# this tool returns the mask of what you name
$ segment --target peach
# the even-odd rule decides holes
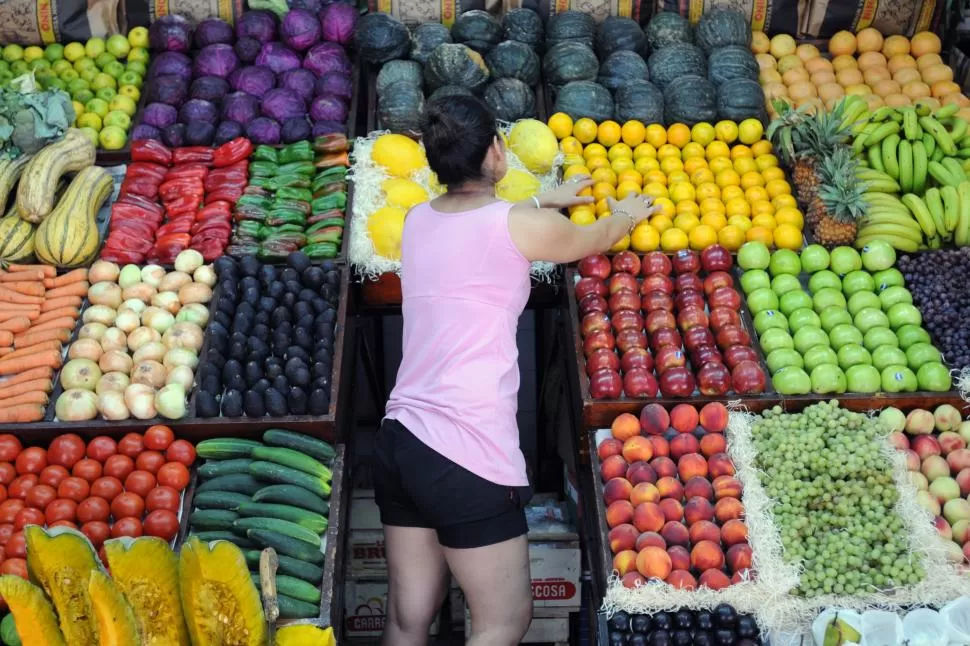
[[[639,533],[633,525],[628,523],[624,523],[616,526],[611,529],[608,536],[611,552],[616,554],[625,550],[634,549]]]
[[[629,500],[633,487],[625,478],[613,478],[607,482],[604,488],[604,500],[607,506],[616,501],[621,500]]]
[[[667,583],[678,589],[689,590],[696,590],[697,586],[697,581],[689,572],[681,569],[674,569],[667,578]]]
[[[938,478],[949,476],[951,472],[949,464],[942,456],[936,455],[931,455],[924,459],[921,467],[921,471],[928,479],[931,483]]]
[[[743,487],[741,483],[737,478],[730,476],[720,476],[714,479],[713,484],[715,495],[715,499],[719,500],[726,497],[741,498]]]
[[[678,462],[678,471],[681,481],[686,482],[695,477],[707,477],[708,473],[708,464],[706,459],[698,453],[689,453],[680,458]]]
[[[729,413],[724,404],[717,402],[711,402],[702,407],[699,414],[699,422],[702,427],[710,433],[721,433],[727,427]]]
[[[632,490],[630,498],[631,503],[635,506],[645,502],[655,503],[660,500],[660,493],[656,486],[648,482],[639,482]]]
[[[922,409],[914,409],[907,414],[905,424],[905,430],[911,434],[916,435],[926,435],[932,433],[935,427],[936,421],[932,412]]]
[[[947,521],[952,525],[961,520],[970,520],[970,502],[961,498],[957,498],[952,500],[947,501],[943,507],[942,514]],[[938,511],[936,515],[940,515]]]
[[[651,435],[647,438],[653,446],[655,456],[661,456],[665,457],[669,456],[669,443],[663,436],[655,435]]]
[[[683,506],[680,501],[672,498],[667,498],[662,500],[658,503],[664,513],[666,521],[679,521],[683,520],[684,511]]]
[[[729,520],[743,518],[744,510],[743,504],[738,499],[731,497],[726,497],[717,501],[715,505],[715,516],[719,523],[723,524]]]
[[[715,454],[725,452],[727,447],[724,435],[716,433],[710,433],[701,438],[699,445],[700,452],[705,456],[709,457]]]
[[[639,418],[639,426],[642,431],[650,435],[663,435],[670,425],[670,417],[666,410],[662,405],[654,403],[646,405],[641,411]]]
[[[706,540],[696,543],[691,551],[691,563],[693,567],[700,570],[715,569],[721,569],[724,565],[724,554],[717,542]]]
[[[692,406],[688,404],[678,404],[670,411],[670,425],[680,433],[690,433],[698,426],[699,416],[697,410]]]
[[[731,458],[725,453],[719,453],[712,456],[708,459],[708,463],[709,477],[716,478],[723,475],[732,476],[735,474],[735,467]]]
[[[625,550],[615,555],[613,562],[613,568],[621,577],[632,571],[636,571],[637,567],[637,561],[638,553],[632,550]]]
[[[752,565],[753,552],[749,544],[745,543],[740,543],[734,545],[729,548],[726,554],[726,559],[728,566],[732,572],[737,572],[741,570],[750,568]]]
[[[963,469],[956,475],[955,479],[960,487],[961,495],[965,497],[970,495],[970,468]]]
[[[634,549],[638,552],[644,548],[650,546],[658,547],[666,549],[667,545],[665,540],[658,532],[642,532],[636,540]]]
[[[633,415],[629,413],[623,413],[613,420],[611,427],[611,432],[614,438],[622,442],[636,436],[640,436],[641,428],[639,420]]]
[[[634,589],[640,585],[644,585],[646,583],[646,579],[638,572],[629,572],[621,578],[621,583],[625,588]]]
[[[716,543],[721,540],[721,532],[717,526],[712,521],[698,521],[690,526],[689,531],[689,538],[691,543],[695,544],[705,540],[711,541]]]
[[[714,517],[714,507],[708,500],[698,497],[690,499],[685,506],[685,519],[688,525],[692,525],[697,522],[702,521],[712,521]]]
[[[951,532],[952,540],[962,545],[970,543],[970,520],[966,519],[961,519],[951,525]]]
[[[658,457],[650,461],[650,465],[654,470],[659,478],[668,477],[672,477],[677,475],[677,466],[675,462],[668,457]]]
[[[630,481],[634,486],[641,483],[648,483],[652,484],[656,482],[657,476],[653,468],[646,461],[637,461],[630,465],[626,473],[626,479]]]
[[[606,517],[608,526],[612,528],[624,524],[630,523],[634,517],[634,506],[627,500],[617,500],[609,504],[606,511]]]
[[[732,585],[748,581],[753,581],[755,578],[754,572],[749,568],[742,568],[735,572],[729,581]]]
[[[914,471],[920,471],[921,469],[922,462],[918,454],[913,449],[908,449],[904,451],[907,470]]]
[[[631,438],[624,442],[623,449],[623,456],[628,463],[640,461],[649,461],[653,456],[653,448],[651,443],[644,436],[637,436]]]
[[[720,590],[730,586],[731,582],[727,575],[719,569],[708,569],[702,573],[699,580],[699,584],[712,590]]]
[[[912,449],[918,454],[921,459],[925,459],[932,455],[940,455],[942,451],[940,444],[935,437],[928,435],[921,435],[914,438],[911,443]]]
[[[950,468],[951,472],[958,472],[970,467],[970,449],[964,448],[957,448],[950,453],[945,457]]]
[[[600,468],[602,480],[605,482],[615,478],[621,478],[625,476],[628,466],[626,461],[622,455],[614,455],[606,458],[601,464]]]
[[[956,480],[950,477],[941,477],[932,481],[929,486],[929,491],[937,500],[941,505],[950,500],[960,497],[960,488]]]
[[[638,553],[636,560],[636,566],[638,571],[645,577],[649,579],[656,578],[656,579],[665,580],[672,570],[671,564],[671,560],[665,550],[657,547],[646,547]]]
[[[910,443],[908,438],[903,432],[894,431],[889,436],[889,440],[892,445],[899,450],[902,451],[906,450],[910,448]]]
[[[943,518],[937,515],[934,519],[934,525],[939,535],[946,540],[953,540],[953,533],[952,528],[948,522]]]
[[[622,453],[623,443],[619,440],[611,437],[606,439],[598,446],[597,453],[601,462],[613,455],[619,455]]]
[[[703,477],[693,477],[687,481],[684,487],[684,497],[688,499],[695,497],[701,497],[712,501],[714,494],[713,487],[709,480]]]
[[[733,519],[726,522],[721,529],[721,540],[725,546],[732,546],[741,543],[746,542],[748,537],[748,531],[746,525],[743,520]]]
[[[690,554],[686,547],[682,545],[674,545],[667,549],[667,553],[671,559],[673,569],[689,570],[690,566]]]
[[[934,496],[924,489],[920,491],[917,491],[916,498],[918,504],[935,516],[941,514],[941,505]],[[946,518],[950,521],[952,526],[955,519]]]
[[[656,486],[659,491],[662,498],[672,498],[678,501],[683,498],[684,492],[683,486],[680,481],[673,477],[662,477],[657,481]]]
[[[928,479],[920,472],[916,471],[907,471],[909,482],[918,490],[924,490],[928,489],[929,483]]]
[[[942,431],[953,431],[957,429],[962,421],[962,417],[960,411],[950,404],[943,404],[934,409],[934,421],[936,429]]]
[[[893,407],[889,407],[882,410],[878,418],[889,431],[903,431],[906,426],[906,416],[897,408]]]
[[[665,523],[661,531],[661,535],[670,546],[681,546],[686,547],[690,541],[688,528],[682,522],[676,521],[670,521]]]
[[[960,546],[953,542],[944,542],[945,551],[945,555],[948,561],[955,564],[962,564],[966,563],[966,559],[964,551]]]
[[[655,531],[659,531],[663,526],[665,522],[665,516],[659,506],[654,503],[646,502],[637,505],[633,512],[633,524],[640,532]]]
[[[946,431],[939,434],[938,439],[943,455],[947,456],[954,451],[962,449],[966,450],[966,441],[958,433],[951,431]]]
[[[675,460],[679,460],[683,456],[692,453],[696,453],[699,449],[699,442],[696,437],[690,434],[680,434],[670,440],[670,457]]]

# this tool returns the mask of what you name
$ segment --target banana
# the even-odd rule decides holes
[[[859,249],[863,248],[868,244],[876,240],[882,240],[888,243],[895,249],[906,252],[915,252],[920,248],[920,244],[909,239],[890,235],[871,235],[857,237],[854,246]]]
[[[882,162],[881,151],[881,146],[876,145],[866,148],[867,158],[866,162],[868,167],[882,172],[886,172]]]
[[[951,117],[955,115],[959,110],[959,105],[954,103],[941,106],[935,111],[934,116],[938,119]]]
[[[941,163],[943,166],[958,183],[968,179],[962,167],[961,163],[954,158],[950,157],[945,157]]]
[[[922,233],[917,233],[908,228],[890,224],[875,224],[873,225],[861,225],[858,231],[858,237],[889,235],[907,239],[917,243],[922,242],[923,238]]]
[[[878,128],[880,124],[873,123],[866,121],[859,121],[856,125],[852,127],[852,133],[855,137],[853,144],[854,149],[858,145],[858,152],[861,152],[866,136],[871,132]]]
[[[898,150],[899,164],[900,172],[899,185],[902,192],[907,193],[912,190],[913,174],[913,167],[912,144],[908,139],[899,143]]]
[[[893,107],[887,106],[882,106],[873,112],[872,116],[870,120],[874,122],[882,122],[890,119],[895,111]]]
[[[910,108],[905,108],[901,110],[903,118],[903,130],[905,139],[911,141],[920,138],[918,119],[916,112]]]
[[[925,202],[936,227],[938,233],[942,234],[945,238],[949,235],[945,225],[945,212],[940,190],[934,187],[927,190],[924,196]]]
[[[922,141],[912,142],[913,164],[913,191],[918,194],[924,194],[927,175],[928,157],[924,147]]]
[[[922,230],[918,223],[913,217],[910,211],[906,211],[873,209],[869,211],[860,219],[862,224],[889,224],[909,228],[916,232],[922,234]]]
[[[951,238],[958,224],[961,205],[956,186],[952,185],[946,185],[939,188],[944,207],[944,212],[943,216],[945,237]]]
[[[915,103],[915,111],[918,116],[929,116],[932,112],[932,107],[926,103],[922,98]]]
[[[957,225],[954,231],[954,241],[957,246],[967,246],[970,242],[970,182],[961,182],[957,187],[960,205],[959,217]]]
[[[928,158],[932,156],[936,148],[936,142],[934,138],[928,133],[924,133],[921,140],[927,153]]]
[[[945,156],[943,151],[938,145],[930,157],[931,161],[940,162]]]
[[[871,132],[865,139],[865,146],[873,146],[878,144],[886,137],[892,134],[897,134],[900,130],[900,125],[892,120],[881,124]],[[861,153],[861,147],[859,151]]]
[[[970,147],[960,147],[957,152],[957,157],[958,157],[964,160],[970,159]]]
[[[887,174],[895,180],[899,179],[899,167],[898,163],[897,150],[900,139],[899,134],[891,134],[882,141],[880,148],[881,160],[883,168]]]
[[[939,185],[951,185],[955,186],[958,182],[956,180],[944,166],[938,161],[933,160],[928,163],[928,172]]]
[[[912,193],[907,193],[901,198],[903,202],[910,210],[913,214],[927,238],[931,238],[936,235],[936,230],[935,225],[926,205],[920,197]]]
[[[900,208],[904,208],[897,196],[885,193],[877,192],[863,192],[863,198],[870,204],[878,204],[882,203]]]
[[[921,117],[918,121],[919,125],[927,132],[931,134],[937,142],[938,145],[945,155],[951,156],[956,154],[956,146],[953,140],[942,124],[933,117]]]
[[[951,129],[949,131],[951,139],[955,142],[961,141],[970,129],[968,122],[960,118],[956,118]]]

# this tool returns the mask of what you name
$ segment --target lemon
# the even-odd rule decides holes
[[[409,177],[416,171],[428,165],[423,148],[417,142],[410,138],[399,134],[386,134],[379,137],[374,143],[371,154],[373,161],[382,166],[393,176],[405,178]]]
[[[548,124],[550,128],[559,140],[564,139],[572,134],[573,128],[573,120],[567,113],[559,112],[549,117]]]
[[[580,155],[576,154],[565,154],[563,160],[563,168],[568,168],[576,165],[583,166],[585,165],[585,161]]]
[[[133,116],[136,109],[136,102],[130,97],[119,93],[118,95],[114,96],[109,103],[109,111],[119,111],[124,113],[130,117]]]
[[[752,118],[748,118],[740,123],[738,129],[738,137],[743,144],[751,145],[761,140],[764,133],[762,124],[758,119]]]
[[[73,63],[85,56],[85,49],[83,44],[78,42],[72,42],[64,47],[63,55],[65,59]]]
[[[661,216],[671,220],[675,216],[676,212],[674,203],[667,197],[658,197],[654,199],[653,204],[656,208],[654,220],[657,216]]]
[[[128,41],[132,48],[143,48],[147,49],[149,45],[149,33],[146,27],[139,26],[131,29],[128,34]]]
[[[83,129],[88,127],[98,133],[102,127],[102,119],[97,113],[88,111],[83,113],[77,117],[77,126]]]
[[[689,244],[688,234],[677,228],[669,228],[662,233],[660,237],[660,242],[661,248],[665,251],[679,251],[687,248]]]
[[[9,63],[24,59],[24,49],[20,46],[15,44],[11,44],[4,47],[2,51],[2,58]]]
[[[645,130],[645,141],[650,144],[655,148],[659,149],[663,145],[667,143],[667,132],[663,125],[659,124],[649,124]]]
[[[534,119],[524,119],[515,123],[509,135],[509,146],[528,171],[542,175],[549,172],[559,152],[558,141],[554,133],[546,124]]]
[[[660,242],[660,235],[657,230],[644,221],[637,225],[632,234],[630,243],[633,250],[643,253],[656,250],[659,246]]]
[[[103,127],[98,137],[100,145],[106,150],[120,150],[125,146],[127,139],[126,131],[119,126],[113,125]]]
[[[113,110],[108,112],[108,113],[103,120],[103,126],[107,127],[112,126],[120,127],[125,131],[127,131],[131,123],[131,119],[129,115],[119,110]]]
[[[691,130],[691,140],[705,147],[715,139],[716,132],[714,126],[706,122],[700,122],[695,124]]]
[[[104,39],[96,37],[88,40],[84,45],[85,53],[88,57],[93,59],[106,51],[106,45]]]
[[[99,144],[99,132],[91,127],[82,127],[78,130],[89,138],[94,146],[97,147]]]
[[[510,168],[500,182],[496,183],[496,194],[499,198],[511,202],[519,202],[530,198],[540,190],[540,181],[531,174],[518,169]],[[428,200],[426,196],[420,201]],[[391,203],[391,197],[389,193],[388,198]],[[411,203],[408,207],[413,206]]]
[[[715,126],[715,132],[718,140],[727,144],[733,143],[738,137],[739,131],[738,125],[734,122],[729,120],[721,120]]]
[[[666,215],[657,215],[652,217],[649,224],[653,228],[659,233],[661,234],[665,231],[673,227],[672,219]]]
[[[367,222],[367,227],[375,252],[379,256],[393,260],[399,260],[401,256],[401,242],[406,212],[402,208],[391,206],[385,206],[371,214]]]

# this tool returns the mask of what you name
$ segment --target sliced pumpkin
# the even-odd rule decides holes
[[[192,644],[196,646],[262,646],[268,638],[259,594],[251,579],[243,553],[238,547],[226,541],[216,541],[207,544],[194,537],[182,546],[179,563],[179,578],[182,606]]]
[[[13,575],[2,575],[0,579],[0,595],[6,602],[14,618],[18,635],[22,643],[34,646],[67,646],[57,623],[53,608],[40,588],[21,578]]]
[[[128,646],[142,643],[139,628],[133,610],[113,580],[100,571],[96,570],[91,572],[88,588],[98,632],[98,646]]]
[[[280,628],[276,633],[273,646],[337,646],[332,627],[320,628],[312,625],[304,624],[302,625],[291,625]]]
[[[178,559],[167,543],[156,537],[140,537],[109,540],[104,543],[104,551],[113,579],[131,606],[145,646],[189,646],[189,637],[183,615],[179,587]]]
[[[88,590],[88,583],[91,572],[97,570],[100,564],[91,545],[84,535],[73,529],[61,527],[48,530],[36,525],[28,525],[24,530],[26,545],[28,571],[52,601],[60,622],[61,632],[68,643],[86,646],[99,643]]]

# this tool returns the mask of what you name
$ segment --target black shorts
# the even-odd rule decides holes
[[[373,473],[376,502],[379,506],[382,524],[394,526],[430,528],[435,530],[440,544],[448,548],[463,549],[492,545],[526,534],[528,530],[524,510],[532,495],[532,487],[515,487],[499,485],[486,480],[449,460],[423,443],[397,421],[386,418],[377,434],[374,454]]]

